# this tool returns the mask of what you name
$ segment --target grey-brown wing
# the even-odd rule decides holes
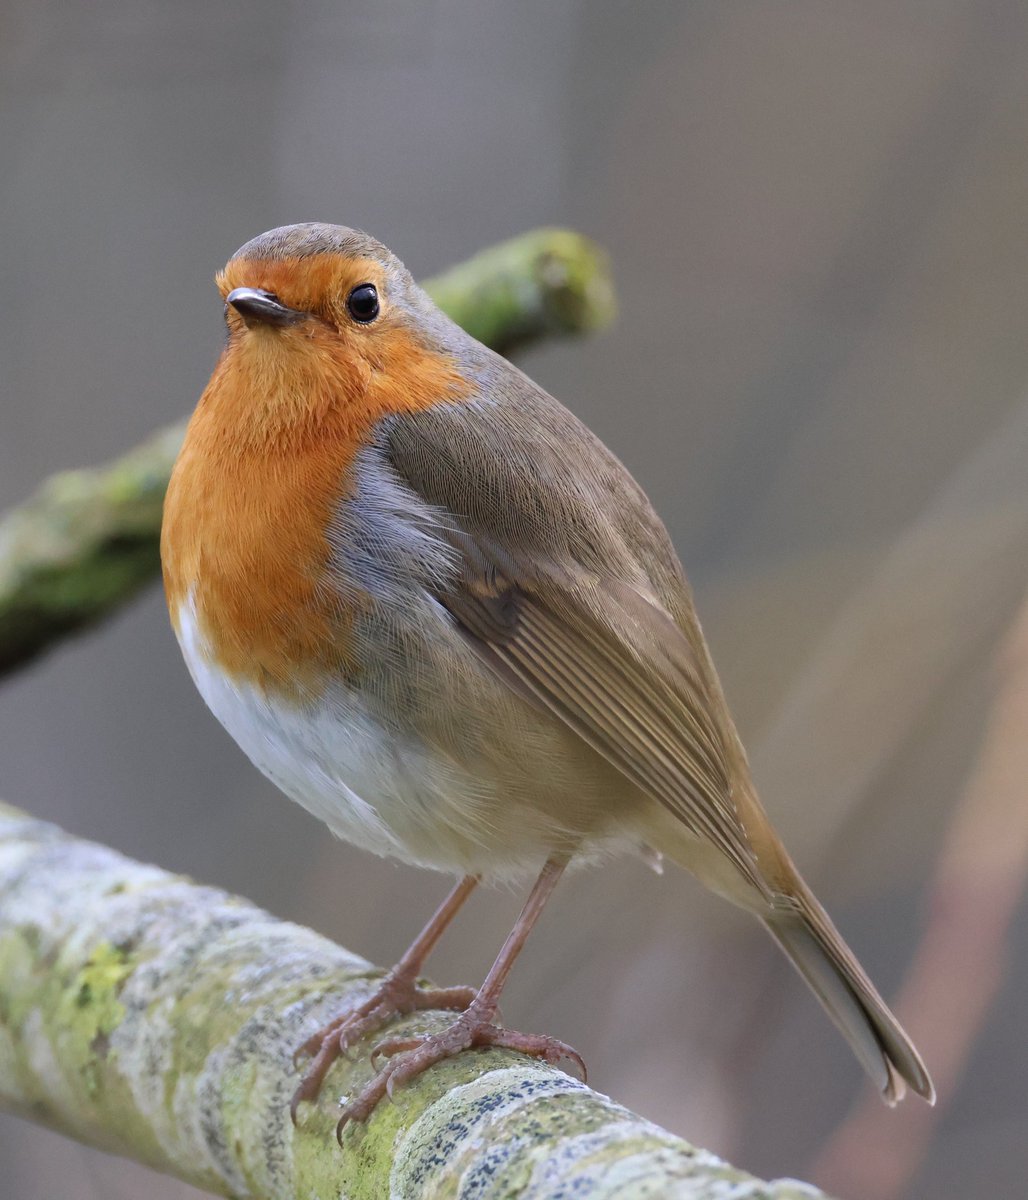
[[[527,591],[494,571],[441,594],[439,598],[498,672],[544,705],[623,773],[633,784],[662,803],[696,835],[717,847],[758,890],[767,891],[732,804],[731,772],[722,735],[711,715],[709,698],[687,642],[670,619],[628,587],[613,580],[598,579],[571,587],[551,581]]]
[[[607,451],[596,468],[604,477],[597,495],[582,498],[578,475],[568,484],[559,459],[544,459],[551,447],[535,445],[532,469],[517,469],[530,461],[527,454],[496,453],[487,443],[469,452],[470,438],[488,436],[472,414],[460,412],[455,427],[422,422],[392,430],[390,460],[410,487],[442,511],[439,529],[459,553],[461,571],[436,593],[481,655],[507,682],[549,709],[644,792],[658,800],[698,836],[717,846],[756,889],[769,895],[733,803],[731,731],[723,726],[721,700],[696,626],[686,632],[650,594],[631,558],[623,531],[627,520],[659,525],[651,511],[620,514],[621,523],[603,510],[606,502],[618,502],[619,473],[625,479],[620,504],[637,507],[642,494],[626,471]],[[462,452],[486,478],[476,480],[451,460]],[[563,432],[571,438],[583,429],[575,422]]]

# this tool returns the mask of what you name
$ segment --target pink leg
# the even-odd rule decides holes
[[[466,876],[457,883],[418,936],[399,961],[384,977],[375,992],[361,1005],[340,1015],[314,1034],[297,1051],[295,1057],[314,1056],[291,1100],[290,1110],[295,1123],[300,1102],[316,1100],[327,1073],[336,1059],[361,1038],[380,1029],[393,1017],[423,1009],[465,1009],[476,998],[474,989],[463,987],[440,989],[418,989],[416,982],[425,961],[456,914],[478,883],[477,876]]]
[[[395,1086],[408,1082],[434,1064],[473,1046],[494,1046],[508,1048],[555,1063],[565,1058],[574,1061],[585,1077],[585,1066],[579,1055],[570,1047],[554,1038],[507,1030],[494,1024],[500,994],[515,961],[567,864],[567,858],[549,860],[544,867],[515,925],[476,996],[450,1027],[435,1035],[387,1040],[377,1046],[371,1057],[388,1056],[390,1060],[355,1099],[345,1106],[336,1131],[339,1137],[349,1121],[365,1121],[384,1095],[392,1096]]]

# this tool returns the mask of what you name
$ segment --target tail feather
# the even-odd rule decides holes
[[[797,879],[798,886],[788,906],[764,918],[770,932],[813,991],[889,1104],[893,1105],[904,1096],[907,1085],[931,1104],[935,1101],[935,1089],[920,1055],[812,893]]]

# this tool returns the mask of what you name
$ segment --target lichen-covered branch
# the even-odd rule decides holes
[[[163,494],[185,427],[177,423],[104,468],[64,472],[46,481],[32,499],[0,519],[0,675],[26,663],[55,641],[96,622],[130,598],[159,571],[158,542]],[[503,353],[544,337],[579,333],[603,326],[613,317],[613,298],[606,258],[598,247],[580,235],[562,230],[537,230],[488,249],[432,280],[425,285],[442,308],[480,340]]]
[[[340,1148],[335,1139],[335,1098],[370,1075],[366,1054],[333,1067],[320,1105],[307,1110],[296,1130],[290,1122],[287,1103],[297,1080],[291,1050],[331,1014],[366,993],[373,966],[307,930],[275,919],[242,900],[138,863],[0,805],[0,1105],[76,1138],[143,1162],[218,1195],[276,1200],[378,1197],[407,1200],[468,1195],[542,1200],[546,1197],[789,1200],[823,1195],[797,1182],[762,1183],[645,1121],[556,1070],[508,1052],[471,1051],[432,1069],[375,1112],[366,1127],[350,1127]],[[437,1028],[444,1014],[419,1014],[396,1028]]]
[[[58,640],[96,622],[135,595],[159,570],[159,535],[164,492],[185,426],[177,423],[105,467],[64,472],[48,479],[32,498],[0,519],[0,675],[22,666]]]

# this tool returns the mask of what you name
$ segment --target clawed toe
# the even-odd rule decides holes
[[[571,1046],[555,1038],[545,1035],[526,1034],[493,1025],[489,1027],[487,1038],[476,1040],[476,1045],[486,1045],[514,1050],[543,1060],[552,1065],[569,1060],[578,1070],[582,1083],[587,1081],[587,1068],[581,1055]]]
[[[376,1045],[369,1056],[369,1061],[374,1069],[377,1065],[377,1059],[382,1058],[391,1058],[397,1054],[416,1049],[421,1046],[425,1039],[421,1035],[408,1038],[395,1038],[383,1040]]]
[[[390,1084],[391,1077],[382,1071],[358,1096],[354,1101],[345,1104],[336,1126],[336,1138],[341,1146],[344,1131],[351,1122],[360,1124],[365,1122],[381,1100],[387,1096],[391,1099],[392,1091]]]
[[[555,1064],[568,1059],[576,1066],[584,1083],[587,1070],[582,1057],[569,1045],[549,1036],[523,1033],[503,1028],[475,1013],[473,1005],[450,1026],[437,1034],[385,1040],[376,1045],[371,1055],[372,1066],[381,1058],[389,1059],[359,1094],[345,1104],[337,1126],[337,1137],[341,1140],[343,1132],[350,1122],[365,1122],[382,1098],[392,1099],[396,1088],[406,1084],[432,1066],[470,1048],[506,1048]]]
[[[417,1011],[436,1009],[463,1011],[474,1001],[477,992],[471,987],[419,988],[414,978],[405,974],[392,974],[385,977],[372,995],[360,1005],[336,1018],[305,1041],[293,1054],[294,1066],[298,1069],[305,1058],[310,1060],[290,1103],[290,1113],[295,1124],[300,1104],[317,1099],[328,1071],[340,1056],[350,1057],[350,1049],[367,1036],[380,1030],[393,1018]],[[381,1053],[381,1046],[391,1044],[384,1041],[374,1052]]]

